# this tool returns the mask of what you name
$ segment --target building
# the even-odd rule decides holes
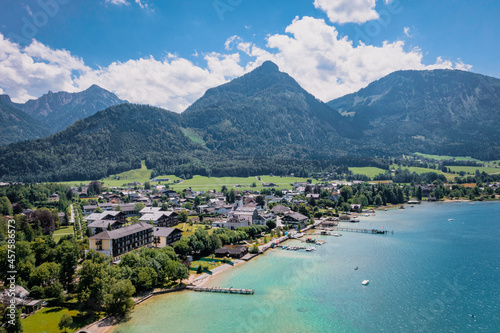
[[[282,214],[286,214],[290,212],[291,210],[291,209],[285,206],[281,205],[275,205],[271,210],[272,213],[276,215]]]
[[[59,202],[60,198],[60,196],[56,193],[51,194],[48,198],[48,201],[51,202]]]
[[[13,289],[5,289],[0,295],[0,301],[3,305],[7,307],[14,303],[16,308],[21,308],[25,314],[29,314],[40,309],[42,305],[43,301],[29,298],[29,292],[23,287],[19,285],[15,285]]]
[[[139,218],[139,222],[149,223],[153,223],[157,227],[172,227],[178,225],[178,213],[171,211],[160,211],[158,212],[145,214]]]
[[[241,258],[248,253],[248,249],[246,246],[232,245],[227,245],[220,248],[215,251],[215,255],[218,257],[222,257]]]
[[[212,227],[221,227],[229,229],[234,230],[239,227],[247,227],[251,225],[260,221],[258,211],[255,207],[242,207],[238,206],[237,208],[229,212],[227,220],[222,222],[213,222]]]
[[[111,226],[111,230],[114,230],[122,227],[123,223],[119,221],[111,220],[96,220],[86,226],[90,229],[92,235],[94,235],[109,229]]]
[[[95,210],[99,207],[103,212],[108,211],[112,211],[113,209],[112,204],[110,203],[100,203],[102,204],[92,205],[88,205],[83,207],[83,214],[85,215],[89,215],[95,212]]]
[[[90,249],[102,253],[111,258],[115,261],[120,259],[122,255],[135,249],[143,247],[153,247],[153,226],[146,223],[139,222],[126,227],[121,228],[110,231],[107,230],[92,236],[89,239],[89,245]]]
[[[282,224],[288,224],[294,227],[295,228],[297,228],[299,223],[301,224],[301,227],[305,227],[307,224],[309,220],[309,218],[297,212],[288,212],[282,219]]]
[[[105,211],[107,212],[97,213],[93,213],[86,217],[87,223],[91,223],[97,220],[111,220],[118,221],[122,223],[126,223],[126,214],[122,212],[118,211]]]
[[[182,235],[182,231],[176,228],[154,227],[153,231],[153,235],[154,239],[153,242],[155,248],[162,248],[166,246],[172,246],[176,242],[180,240]]]

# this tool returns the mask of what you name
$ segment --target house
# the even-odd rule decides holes
[[[275,205],[271,210],[272,213],[276,215],[282,214],[286,214],[290,212],[291,210],[291,209],[285,206],[281,205]]]
[[[361,213],[362,211],[362,205],[360,204],[351,204],[351,211],[354,212]]]
[[[172,227],[178,225],[178,213],[171,211],[160,211],[155,213],[149,214],[145,214],[141,217],[139,219],[140,222],[149,223],[153,223],[157,227]]]
[[[152,247],[153,241],[153,226],[146,223],[139,222],[129,226],[109,231],[104,231],[89,238],[89,245],[90,249],[102,253],[111,258],[115,261],[120,259],[122,255],[135,249],[143,247]]]
[[[137,216],[139,215],[139,211],[135,208],[137,204],[133,203],[129,203],[127,204],[113,204],[113,210],[118,210],[118,207],[121,207],[119,208],[127,217],[132,216]]]
[[[308,217],[297,212],[288,212],[282,219],[282,223],[284,224],[288,224],[294,227],[295,228],[297,228],[299,223],[300,223],[302,227],[306,226],[307,222],[308,224],[309,219]]]
[[[66,215],[64,212],[60,212],[59,214],[58,212],[58,219],[61,226],[65,221]]]
[[[3,305],[7,307],[14,303],[16,308],[21,308],[25,314],[29,314],[40,309],[42,305],[43,301],[29,298],[29,292],[23,287],[19,285],[15,285],[12,289],[9,288],[4,290],[0,295],[0,301]]]
[[[97,213],[93,213],[86,217],[87,222],[90,223],[97,220],[109,220],[120,221],[121,223],[125,223],[126,221],[126,214],[122,212],[118,211],[106,211],[108,212]]]
[[[83,207],[83,214],[85,215],[89,215],[95,212],[95,210],[99,207],[103,212],[106,211],[112,211],[113,209],[113,207],[111,203],[100,203],[102,204],[92,205],[88,205]]]
[[[51,202],[59,202],[60,198],[60,196],[56,193],[51,194],[48,198],[48,201]]]
[[[339,222],[340,219],[337,217],[330,217],[330,218],[323,220],[320,222],[320,226],[325,227],[333,227],[338,226]]]
[[[220,248],[215,251],[215,255],[218,257],[222,257],[241,258],[248,253],[248,249],[246,246],[234,245],[227,245]]]
[[[139,211],[139,213],[142,217],[143,216],[146,214],[153,214],[158,213],[163,210],[162,209],[161,207],[146,207]]]
[[[180,240],[182,235],[182,231],[176,228],[154,227],[153,232],[153,236],[154,238],[153,243],[155,248],[163,248],[167,246],[172,246],[176,242]]]
[[[264,182],[262,183],[263,187],[275,187],[278,186],[274,183],[270,183]]]
[[[104,231],[109,229],[114,230],[122,227],[123,223],[119,221],[111,220],[96,220],[86,226],[90,229],[92,235],[97,234]]]

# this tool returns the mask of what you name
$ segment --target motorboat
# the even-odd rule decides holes
[[[362,285],[368,285],[370,281],[368,280],[364,280],[363,282],[362,280]]]

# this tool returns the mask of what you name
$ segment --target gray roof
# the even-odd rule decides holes
[[[113,220],[95,220],[95,221],[87,225],[89,226],[86,227],[93,228],[101,228],[105,229],[111,224],[116,223],[120,223],[120,222]]]
[[[292,219],[299,221],[306,220],[310,219],[308,217],[301,214],[297,212],[291,212],[285,215],[288,217],[294,218]]]
[[[158,212],[145,214],[138,220],[143,221],[156,221],[160,219],[164,216],[169,217],[174,214],[176,215],[178,214],[172,211],[162,211]]]
[[[140,232],[144,230],[151,229],[154,227],[147,223],[139,222],[129,226],[117,229],[110,231],[104,231],[89,238],[91,239],[116,239],[124,237]]]
[[[176,230],[179,232],[181,232],[181,230],[174,228],[158,227],[154,227],[153,231],[153,235],[156,237],[167,237]]]

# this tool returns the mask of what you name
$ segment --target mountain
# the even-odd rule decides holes
[[[370,84],[365,88],[357,92],[334,100],[327,103],[360,129],[360,140],[366,142],[375,149],[385,147],[386,152],[390,150],[395,153],[424,152],[434,154],[461,156],[472,156],[485,160],[500,158],[500,130],[498,126],[500,122],[500,80],[474,73],[455,70],[433,70],[431,71],[398,71]]]
[[[79,121],[60,132],[45,138],[12,144],[0,148],[0,178],[7,180],[13,180],[29,182],[36,181],[53,181],[99,179],[105,176],[118,173],[140,167],[142,161],[149,155],[159,153],[171,156],[181,155],[185,152],[194,151],[198,146],[184,135],[180,127],[180,116],[176,113],[148,106],[129,104],[122,104],[107,109],[85,119]]]
[[[0,95],[0,121],[1,125],[0,140],[0,145],[4,145],[15,142],[38,138],[46,136],[50,134],[50,129],[39,121],[31,117],[22,111],[14,107],[8,95]]]
[[[15,106],[32,117],[47,125],[51,129],[51,133],[55,133],[64,129],[76,121],[90,116],[111,106],[125,103],[129,103],[120,99],[114,94],[96,85],[93,85],[86,90],[76,93],[61,92],[53,93],[49,91],[48,93],[35,100],[30,100],[23,104],[15,104]]]
[[[221,86],[207,90],[205,94],[182,114],[182,122],[184,127],[188,128],[211,150],[237,155],[256,156],[260,157],[267,156],[290,158],[324,158],[343,154],[348,143],[345,137],[353,134],[352,127],[344,118],[303,89],[296,81],[287,74],[280,72],[278,66],[268,60],[258,68],[243,76]]]

